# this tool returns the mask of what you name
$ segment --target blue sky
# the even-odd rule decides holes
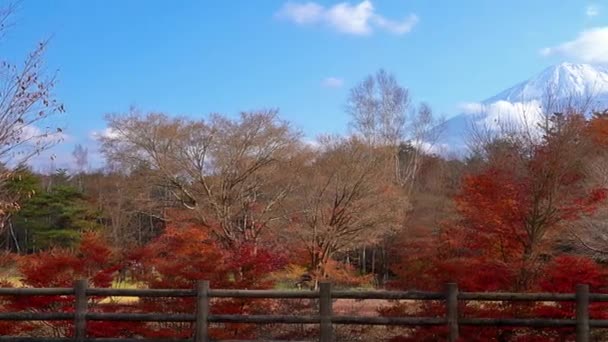
[[[46,60],[49,70],[59,69],[59,83],[55,92],[69,111],[63,120],[68,136],[66,142],[55,150],[60,164],[68,161],[73,144],[82,143],[94,150],[93,133],[104,130],[104,113],[125,112],[133,105],[144,111],[159,111],[174,115],[203,116],[213,112],[235,115],[240,111],[261,108],[280,108],[282,116],[312,138],[321,133],[344,133],[348,118],[342,109],[349,89],[367,75],[382,67],[396,74],[401,83],[410,89],[415,101],[426,101],[440,114],[457,115],[459,104],[481,100],[533,75],[549,65],[563,61],[605,63],[608,53],[595,45],[608,45],[608,2],[537,0],[494,1],[490,0],[455,1],[451,0],[299,1],[268,0],[246,1],[64,0],[46,1],[24,0],[15,16],[16,25],[0,45],[0,54],[18,62],[41,39],[53,36]]]

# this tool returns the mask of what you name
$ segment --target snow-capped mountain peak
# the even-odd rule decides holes
[[[587,105],[587,111],[608,109],[608,69],[600,66],[586,64],[562,63],[547,68],[531,78],[480,102],[467,104],[463,108],[463,113],[455,116],[446,121],[444,135],[440,140],[440,144],[449,152],[462,152],[466,147],[467,136],[473,126],[482,126],[489,129],[499,129],[501,124],[510,123],[524,123],[529,127],[534,127],[536,122],[542,118],[543,111],[552,110],[557,108],[544,108],[546,100],[550,97],[554,105],[564,102],[571,104],[579,102]]]
[[[536,100],[541,100],[548,95],[561,99],[576,97],[580,97],[593,96],[608,93],[608,70],[602,67],[588,64],[562,63],[547,68],[533,77],[483,101],[483,103],[488,104],[499,101],[520,102],[526,102]]]

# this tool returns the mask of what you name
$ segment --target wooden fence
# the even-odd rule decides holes
[[[75,313],[63,313],[0,312],[0,321],[34,321],[73,320],[75,329],[75,337],[58,339],[18,337],[0,337],[0,342],[87,341],[124,342],[147,341],[185,341],[205,342],[210,341],[208,334],[208,324],[213,323],[290,324],[316,324],[320,326],[319,341],[324,342],[334,341],[333,325],[435,326],[448,326],[448,340],[452,342],[458,339],[460,326],[496,326],[545,328],[550,327],[575,327],[577,342],[588,342],[590,337],[590,327],[608,327],[608,320],[589,320],[589,302],[608,302],[608,294],[590,294],[588,285],[577,285],[575,294],[537,293],[487,293],[459,292],[457,285],[453,283],[448,284],[444,293],[413,291],[333,291],[330,283],[320,283],[319,291],[230,290],[210,289],[208,281],[200,281],[194,290],[156,289],[130,289],[88,288],[87,280],[77,280],[72,288],[0,288],[0,296],[75,296]],[[576,302],[576,319],[472,318],[460,318],[458,311],[458,301]],[[332,299],[433,300],[445,301],[446,313],[445,318],[427,317],[383,317],[337,316],[332,314]],[[136,321],[159,322],[193,322],[195,331],[193,339],[167,339],[145,340],[129,338],[86,338],[86,321]],[[319,315],[309,316],[281,315],[210,315],[210,298],[312,299],[319,300]],[[87,312],[88,296],[178,297],[196,297],[196,314],[141,313],[101,313]]]

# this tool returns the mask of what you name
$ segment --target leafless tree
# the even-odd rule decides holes
[[[319,277],[327,276],[325,267],[334,254],[367,244],[373,244],[390,231],[394,231],[401,221],[401,214],[405,207],[399,194],[400,189],[393,188],[393,183],[381,177],[382,169],[378,168],[379,153],[357,138],[326,138],[321,139],[321,148],[313,161],[301,169],[298,175],[300,185],[296,194],[292,199],[294,206],[300,210],[291,217],[290,229],[285,232],[299,238],[309,253],[311,270]]]
[[[88,148],[83,147],[81,144],[77,144],[74,148],[72,155],[74,157],[74,161],[79,172],[84,172],[88,164]]]
[[[56,114],[64,111],[64,106],[54,98],[52,91],[55,84],[55,75],[45,76],[43,60],[48,41],[43,41],[26,57],[24,62],[15,64],[0,57],[0,162],[2,166],[0,172],[0,229],[3,227],[10,214],[20,206],[14,195],[4,189],[4,182],[13,176],[12,170],[17,166],[22,165],[32,158],[61,140],[62,129],[53,125],[50,119]],[[0,36],[4,35],[4,30],[10,26],[10,18],[15,9],[15,5],[9,5],[0,9]]]
[[[428,151],[430,147],[436,142],[441,126],[441,122],[434,119],[431,107],[424,103],[418,107],[412,105],[409,91],[398,83],[394,75],[380,68],[374,75],[370,75],[357,85],[351,89],[346,108],[352,119],[350,126],[368,145],[386,150],[387,158],[390,162],[386,164],[391,178],[397,183],[406,188],[410,187],[420,166],[420,155]],[[404,159],[399,157],[400,145],[410,143],[413,148],[408,158]]]
[[[286,123],[278,119],[276,110],[242,113],[239,119],[233,120],[220,115],[212,115],[209,121],[172,118],[162,114],[149,114],[144,116],[136,112],[125,115],[108,115],[108,124],[112,134],[102,138],[102,150],[110,162],[122,164],[126,169],[146,162],[152,167],[156,181],[167,186],[184,207],[196,213],[203,224],[209,227],[228,245],[243,242],[256,242],[265,229],[280,218],[276,208],[289,192],[293,178],[284,171],[296,156],[299,143],[299,134]]]

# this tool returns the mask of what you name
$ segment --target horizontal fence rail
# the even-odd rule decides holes
[[[561,327],[575,327],[577,342],[589,342],[591,328],[608,328],[608,320],[593,320],[589,318],[589,302],[608,302],[608,294],[590,294],[588,285],[577,285],[575,294],[551,293],[505,293],[459,292],[456,283],[447,284],[445,292],[405,291],[332,291],[330,282],[321,282],[318,291],[233,290],[210,289],[208,281],[199,281],[195,289],[125,289],[89,288],[86,280],[74,281],[74,288],[0,288],[0,296],[74,296],[74,313],[10,312],[0,312],[0,321],[74,321],[74,336],[70,338],[0,337],[0,342],[72,341],[120,342],[141,341],[175,342],[180,341],[209,342],[208,329],[210,323],[291,324],[315,324],[320,326],[319,342],[334,341],[333,325],[427,326],[446,326],[448,330],[448,341],[456,341],[459,337],[459,326],[525,327],[538,328]],[[503,302],[507,301],[522,302],[576,302],[575,319],[519,318],[459,318],[458,301]],[[389,317],[339,316],[333,315],[332,304],[333,299],[364,299],[444,301],[446,308],[445,317]],[[150,339],[146,340],[130,338],[87,338],[86,333],[86,321],[190,322],[194,324],[194,336],[190,339]],[[212,298],[301,299],[317,299],[319,303],[318,314],[307,316],[285,315],[227,315],[210,313],[210,302]],[[88,297],[114,297],[182,297],[196,298],[196,312],[192,314],[144,313],[104,313],[88,312]]]

